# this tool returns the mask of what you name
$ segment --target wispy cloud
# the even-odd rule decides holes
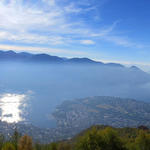
[[[80,43],[86,45],[91,45],[95,44],[95,42],[91,40],[81,40]]]
[[[117,36],[113,35],[115,36],[111,35],[105,35],[107,36],[103,36],[103,39],[107,41],[111,42],[117,45],[124,46],[122,47],[136,48],[140,49],[143,48],[148,47],[148,46],[133,42],[131,42],[131,40],[124,38],[126,37]]]
[[[41,0],[51,6],[52,4],[52,6],[55,5],[55,0]]]
[[[69,4],[69,5],[64,7],[65,12],[70,13],[79,13],[83,10],[81,8],[75,7],[75,5],[76,4],[73,3]]]
[[[0,1],[0,41],[2,41],[6,40],[24,43],[36,43],[41,44],[39,43],[52,44],[50,45],[57,44],[62,44],[76,42],[74,40],[74,36],[75,38],[83,36],[87,36],[87,33],[91,32],[90,29],[86,28],[85,27],[84,23],[74,21],[70,21],[66,19],[68,13],[76,13],[82,11],[83,9],[76,6],[72,3],[66,6],[66,5],[62,7],[58,6],[54,0],[44,0],[40,1],[35,4],[30,3],[26,1],[20,0],[11,0],[8,2],[5,0],[2,1]]]
[[[121,36],[117,36],[114,31],[119,23],[118,21],[113,21],[115,22],[107,26],[91,27],[87,22],[88,16],[92,14],[97,8],[93,1],[86,0],[82,1],[52,0],[40,0],[36,1],[16,0],[0,0],[0,41],[3,42],[9,41],[20,44],[43,44],[51,46],[58,45],[64,46],[65,45],[74,45],[78,44],[87,45],[91,45],[98,44],[95,42],[102,40],[126,47],[132,47],[141,48],[142,45],[132,42],[128,39]],[[80,15],[86,15],[86,19]]]
[[[40,8],[39,4],[31,4],[28,2],[27,1],[23,3],[23,0],[11,0],[11,1],[7,3],[3,1],[0,2],[0,20],[1,18],[0,27],[2,29],[6,29],[11,31],[11,30],[15,31],[24,32],[35,30],[42,30],[46,28],[47,29],[51,29],[51,27],[61,25],[65,23],[65,21],[61,10],[54,6],[53,5],[49,6],[50,9],[48,10],[43,6],[47,4],[45,4]]]
[[[35,34],[35,33],[33,34],[25,32],[19,33],[21,32],[14,33],[6,31],[0,31],[0,37],[1,41],[13,41],[22,43],[33,44],[31,43],[36,44],[41,44],[54,45],[63,44],[69,40],[69,39],[66,38],[58,35],[59,36],[55,36],[49,35],[50,36]]]

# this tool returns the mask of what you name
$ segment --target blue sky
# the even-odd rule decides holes
[[[7,50],[26,51],[34,53],[39,52],[65,57],[88,57],[96,60],[100,60],[106,62],[119,62],[125,64],[135,64],[149,69],[150,67],[150,26],[150,1],[146,0],[75,0],[0,0],[0,49]]]

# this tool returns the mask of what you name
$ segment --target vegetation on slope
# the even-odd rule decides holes
[[[72,139],[64,141],[60,141],[53,143],[45,144],[41,144],[37,142],[33,142],[31,138],[32,137],[26,136],[28,135],[20,136],[17,131],[14,134],[10,139],[6,141],[4,137],[5,136],[1,136],[0,141],[0,150],[150,150],[150,131],[147,127],[143,126],[141,126],[138,128],[114,128],[107,126],[94,126],[82,132],[78,135],[76,136]]]

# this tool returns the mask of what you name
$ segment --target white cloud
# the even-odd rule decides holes
[[[27,1],[19,0],[10,0],[9,3],[6,3],[6,0],[2,0],[4,1],[0,1],[0,41],[10,41],[24,43],[51,44],[49,45],[60,44],[66,44],[75,42],[74,39],[75,38],[83,36],[87,36],[88,33],[92,31],[89,30],[91,29],[85,28],[84,24],[79,21],[78,22],[74,21],[74,22],[67,21],[66,17],[66,11],[68,11],[67,13],[72,13],[76,11],[76,12],[80,10],[80,8],[78,8],[74,5],[73,4],[69,4],[69,5],[61,8],[58,6],[54,0],[43,0],[39,3],[32,4]],[[66,35],[67,37],[64,36]]]
[[[55,0],[41,0],[44,2],[48,4],[49,5],[53,5],[54,7],[55,3]]]
[[[136,45],[137,49],[141,47],[141,45],[130,42],[130,40],[122,38],[118,36],[110,35],[116,27],[119,21],[114,22],[112,25],[105,27],[100,27],[96,29],[90,27],[85,23],[83,18],[78,17],[75,19],[69,17],[75,14],[86,13],[87,16],[89,12],[97,8],[90,6],[89,1],[87,6],[81,7],[75,3],[70,2],[63,6],[58,4],[56,0],[39,0],[33,3],[31,1],[21,0],[0,0],[0,40],[1,42],[5,41],[9,41],[17,43],[32,44],[61,45],[78,44],[91,45],[95,44],[97,40],[103,40],[115,43],[115,44],[127,47],[132,47]],[[89,38],[96,39],[96,40],[85,40]]]
[[[78,38],[83,37],[83,38],[97,35],[95,34],[103,35],[111,31],[113,27],[110,27],[99,32],[100,33],[91,30],[93,29],[88,28],[84,23],[74,21],[70,22],[66,19],[66,10],[68,14],[69,13],[76,13],[84,10],[82,8],[76,7],[74,3],[70,3],[70,4],[61,9],[56,3],[54,0],[42,0],[42,3],[39,4],[39,3],[34,5],[28,2],[27,1],[23,3],[23,0],[12,0],[8,3],[6,3],[6,0],[2,0],[4,1],[0,1],[0,41],[10,41],[28,44],[34,43],[35,44],[62,45],[70,44],[75,43],[77,42],[76,38]],[[79,43],[84,44],[86,45],[89,44],[94,44],[94,42],[90,40],[84,40]],[[39,5],[41,4],[41,8]]]
[[[39,8],[38,4],[35,8],[35,6],[28,3],[22,4],[21,2],[15,1],[11,1],[11,2],[7,4],[3,2],[0,2],[0,28],[9,30],[13,30],[21,32],[23,31],[36,30],[42,30],[46,28],[50,28],[52,26],[59,25],[64,23],[63,16],[61,10],[57,9],[56,7],[50,6],[51,7],[49,10],[49,11],[44,10],[44,8]]]
[[[69,39],[59,36],[53,36],[49,35],[49,36],[44,35],[46,36],[36,34],[24,33],[26,32],[20,33],[13,33],[5,31],[0,31],[0,40],[3,41],[7,40],[12,41],[23,43],[32,44],[41,44],[54,45],[63,44],[67,41],[69,41]]]
[[[64,7],[65,12],[70,13],[78,13],[82,11],[82,9],[80,8],[75,7],[74,3],[69,4],[68,6]]]
[[[96,43],[94,41],[90,40],[81,40],[80,43],[86,45],[94,45]]]
[[[111,42],[117,45],[118,45],[125,47],[138,48],[142,49],[140,48],[148,47],[148,46],[133,42],[132,42],[129,40],[123,37],[118,36],[106,35],[107,36],[103,36],[103,39],[107,41]]]
[[[35,47],[31,46],[33,47],[28,46],[24,46],[8,45],[0,44],[0,50],[12,50],[20,52],[25,51],[29,51],[35,53],[39,52],[41,53],[46,52],[44,53],[49,53],[54,55],[59,54],[63,54],[68,55],[68,57],[73,55],[75,56],[79,56],[83,55],[84,56],[88,55],[88,53],[79,51],[78,50],[74,51],[76,50],[72,51],[74,50],[60,49],[53,48],[43,47]]]
[[[70,4],[64,7],[64,11],[67,13],[76,13],[74,14],[78,13],[76,14],[81,13],[88,13],[86,12],[94,10],[97,8],[94,6],[89,6],[85,8],[80,7],[75,4],[76,3],[71,2]]]
[[[115,21],[113,24],[100,30],[101,31],[93,33],[89,36],[96,37],[103,37],[107,35],[109,35],[109,33],[111,33],[116,27],[119,22],[120,21]]]

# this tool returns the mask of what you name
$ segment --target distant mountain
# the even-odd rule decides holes
[[[25,52],[17,53],[11,50],[9,51],[4,51],[0,50],[0,61],[5,61],[18,62],[35,63],[33,62],[38,63],[36,62],[43,63],[54,63],[58,64],[56,63],[67,64],[92,64],[90,65],[94,64],[107,66],[116,67],[124,67],[123,65],[115,63],[111,63],[103,64],[105,63],[95,61],[88,58],[72,58],[70,59],[56,56],[52,56],[47,54],[33,54]]]
[[[74,64],[87,65],[85,64],[92,65],[99,65],[103,66],[112,67],[124,68],[124,65],[117,63],[104,63],[99,61],[95,61],[88,58],[67,58],[55,56],[53,56],[43,53],[39,54],[35,54],[24,52],[17,53],[11,50],[7,51],[0,50],[0,62],[11,62],[34,63],[44,63],[61,64]],[[138,67],[134,66],[130,67],[130,69],[135,71],[136,70],[141,71]]]
[[[140,71],[140,69],[139,68],[135,66],[131,66],[130,69],[136,71]]]
[[[72,59],[68,59],[67,62],[70,63],[75,63],[88,64],[103,64],[103,65],[105,64],[101,62],[97,62],[87,58],[70,58]]]
[[[104,65],[108,66],[113,67],[125,67],[123,65],[116,63],[107,63]]]
[[[75,128],[84,129],[90,127],[90,126],[99,124],[108,125],[116,127],[127,127],[131,126],[134,127],[142,125],[145,125],[150,127],[150,103],[147,103],[134,100],[130,99],[124,99],[116,97],[113,97],[102,96],[98,97],[91,97],[82,99],[78,99],[71,101],[67,101],[63,102],[60,106],[59,105],[53,115],[57,121],[58,125],[59,126],[63,128]]]

